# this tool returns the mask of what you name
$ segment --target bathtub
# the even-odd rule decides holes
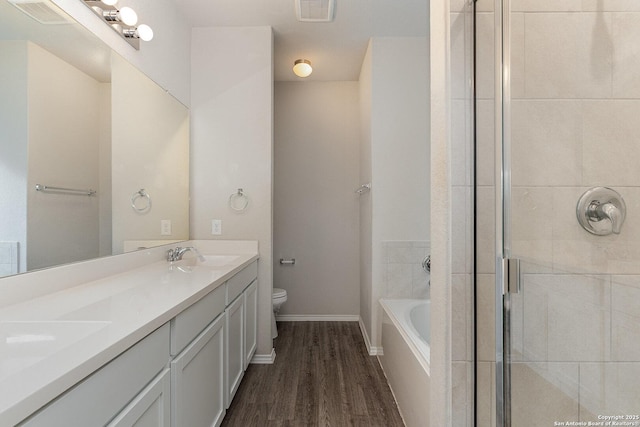
[[[429,427],[430,380],[430,349],[429,345],[430,327],[429,300],[397,299],[381,299],[380,304],[383,310],[382,323],[382,354],[379,359],[407,427]]]

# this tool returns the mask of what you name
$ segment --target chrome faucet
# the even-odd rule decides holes
[[[177,247],[174,249],[169,249],[167,252],[167,258],[166,258],[168,262],[173,262],[181,260],[183,256],[186,252],[191,251],[195,253],[200,261],[205,261],[204,257],[195,247],[192,246],[188,247]]]

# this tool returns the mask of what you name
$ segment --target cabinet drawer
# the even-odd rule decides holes
[[[226,305],[228,305],[236,299],[250,283],[257,278],[258,269],[256,260],[227,281],[227,290]]]
[[[135,427],[144,426],[169,427],[170,423],[170,370],[167,368],[160,374],[141,392],[136,397],[107,427]]]
[[[166,365],[169,359],[169,326],[166,324],[161,327],[56,399],[24,422],[21,426],[66,427],[104,426],[129,403]]]
[[[200,300],[176,316],[171,322],[171,355],[175,356],[179,353],[210,323],[220,314],[224,312],[225,306],[225,293],[226,285],[223,284],[208,294]]]

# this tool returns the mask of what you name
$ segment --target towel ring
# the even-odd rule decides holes
[[[151,197],[144,189],[140,189],[140,190],[134,193],[131,198],[131,206],[134,211],[139,212],[146,212],[150,210],[152,206],[152,202]],[[139,199],[147,199],[143,206],[139,207],[136,205],[136,201]]]
[[[248,207],[249,201],[248,197],[244,193],[242,188],[239,188],[236,193],[231,194],[228,201],[228,204],[231,209],[237,212],[242,212]]]

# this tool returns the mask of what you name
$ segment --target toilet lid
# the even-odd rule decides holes
[[[279,288],[273,288],[272,296],[273,298],[277,298],[286,296],[287,293],[285,289]]]

